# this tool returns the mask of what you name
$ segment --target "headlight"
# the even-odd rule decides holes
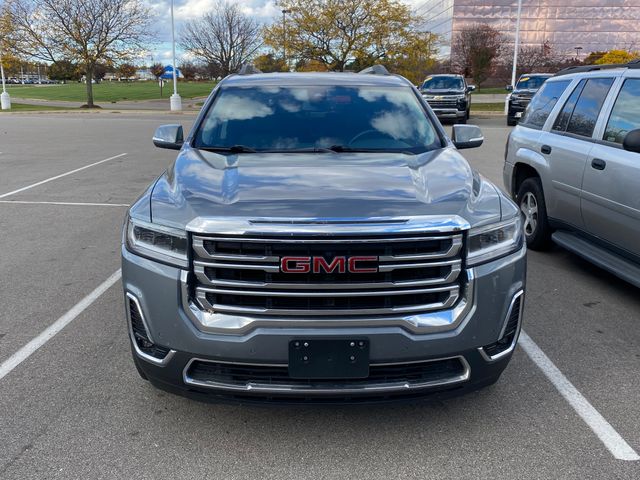
[[[186,232],[176,229],[133,219],[128,216],[125,232],[125,243],[128,250],[141,256],[164,263],[180,267],[188,267],[187,250],[187,239]]]
[[[469,230],[467,257],[467,266],[474,266],[494,260],[512,253],[518,250],[522,247],[523,240],[522,223],[519,215],[510,220]]]

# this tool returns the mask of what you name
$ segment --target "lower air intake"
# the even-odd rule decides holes
[[[168,348],[162,347],[155,344],[150,340],[148,333],[143,320],[142,314],[136,301],[132,298],[128,297],[129,314],[132,338],[140,352],[160,360],[164,359],[170,351]]]
[[[496,359],[499,355],[511,350],[515,347],[520,326],[522,302],[523,298],[522,293],[519,293],[512,303],[506,325],[504,329],[504,333],[498,341],[482,348],[483,352],[492,360]]]

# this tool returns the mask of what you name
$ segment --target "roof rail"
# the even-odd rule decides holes
[[[640,69],[640,59],[629,62],[625,64],[612,64],[592,65],[574,66],[563,69],[556,73],[555,76],[560,76],[575,73],[582,73],[594,71],[613,69],[619,68],[636,69]]]
[[[245,75],[258,74],[263,73],[262,71],[257,68],[252,64],[248,63],[244,63],[246,64],[243,64],[238,73],[238,75]]]
[[[370,67],[364,69],[358,72],[360,74],[387,75],[391,75],[387,68],[382,65],[377,64]]]

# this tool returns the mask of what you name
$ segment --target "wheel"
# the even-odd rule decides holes
[[[516,126],[518,122],[517,121],[515,118],[508,116],[507,119],[507,125],[510,126]]]
[[[521,184],[516,197],[521,211],[524,216],[524,220],[523,227],[527,246],[533,250],[545,250],[550,246],[551,240],[551,229],[548,223],[545,201],[541,183],[539,178],[532,177],[527,179]]]

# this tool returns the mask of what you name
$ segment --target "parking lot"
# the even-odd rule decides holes
[[[11,115],[0,117],[0,426],[0,479],[173,478],[350,478],[373,479],[403,478],[640,479],[640,416],[640,300],[638,290],[560,248],[544,253],[530,252],[523,339],[511,363],[497,385],[463,397],[417,405],[333,407],[268,407],[203,404],[156,390],[138,376],[130,356],[119,275],[120,231],[127,205],[172,161],[176,152],[154,149],[150,139],[157,124],[180,122],[188,129],[195,117],[190,114],[106,113]],[[475,168],[501,186],[504,145],[509,131],[502,116],[486,116],[470,120],[484,129],[485,146],[463,153]]]

